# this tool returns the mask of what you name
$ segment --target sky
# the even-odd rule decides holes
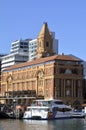
[[[10,52],[11,47],[11,43],[15,41],[16,40],[32,38],[33,39],[37,38],[38,35],[44,22],[47,22],[48,24],[49,30],[55,32],[55,38],[58,39],[59,43],[58,48],[59,55],[63,53],[67,55],[67,54],[71,54],[76,56],[86,61],[86,0],[0,0],[0,54],[9,54]]]

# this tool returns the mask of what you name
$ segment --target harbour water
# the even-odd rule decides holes
[[[50,121],[52,120],[48,121],[44,120],[45,121],[33,120],[22,120],[6,119],[2,119],[4,120],[0,120],[0,130],[86,130],[86,120],[84,119],[68,119],[60,120],[56,120]]]

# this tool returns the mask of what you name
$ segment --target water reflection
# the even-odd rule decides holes
[[[24,123],[28,125],[25,125],[28,127],[29,125],[30,130],[54,130],[54,125],[50,123],[49,125],[49,121],[43,120],[42,121],[36,120],[24,120]]]
[[[54,122],[50,122],[50,124],[53,124],[54,128],[53,130],[84,130],[84,124],[83,120],[79,119],[81,120],[77,119],[78,120],[74,119],[71,120],[72,119],[70,119],[68,120],[60,120],[56,121],[56,119]]]
[[[0,120],[0,130],[86,130],[86,120],[84,119],[70,119],[68,120],[69,119],[65,120],[67,119],[63,120],[59,120],[49,121],[43,120],[45,121],[33,120],[11,120],[5,119],[7,120]]]

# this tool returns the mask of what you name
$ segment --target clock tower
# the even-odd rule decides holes
[[[44,23],[40,32],[37,38],[38,47],[37,48],[36,58],[40,58],[54,55],[55,53],[53,51],[53,38],[51,32],[49,31],[47,23]]]

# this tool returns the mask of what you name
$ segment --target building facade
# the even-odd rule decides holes
[[[84,76],[83,71],[83,66],[82,61],[77,58],[70,56],[62,54],[63,55],[57,55],[54,53],[53,46],[53,39],[48,27],[47,23],[44,23],[42,28],[38,36],[37,41],[38,45],[36,53],[36,59],[32,61],[25,62],[20,64],[17,64],[6,69],[2,71],[1,80],[1,89],[2,99],[6,98],[5,99],[6,103],[10,104],[14,98],[17,98],[17,103],[20,104],[28,105],[30,99],[34,98],[37,99],[41,98],[42,99],[50,99],[54,98],[55,99],[59,99],[63,100],[66,104],[73,105],[73,106],[76,105],[76,106],[81,104],[84,102],[83,95],[83,80]]]
[[[1,61],[2,57],[8,55],[6,54],[0,54],[0,92],[1,90]]]
[[[13,93],[14,92],[20,91],[24,92],[30,90],[35,91],[36,93],[35,98],[42,98],[47,99],[53,98],[58,99],[62,99],[65,103],[72,104],[75,102],[78,102],[83,103],[83,67],[81,63],[81,62],[76,59],[72,59],[69,55],[69,57],[64,55],[57,55],[49,57],[37,59],[36,61],[29,62],[16,65],[17,66],[13,66],[3,72],[2,73],[1,91],[2,95],[7,97],[11,96],[12,99]],[[14,97],[21,97],[20,94],[15,94]],[[21,98],[21,102],[26,103],[25,99],[24,98],[24,102]],[[25,98],[25,93],[23,93],[22,97],[24,96]],[[10,92],[12,92],[11,94],[10,96]],[[30,96],[31,98],[31,95]],[[27,97],[26,98],[27,100]]]

